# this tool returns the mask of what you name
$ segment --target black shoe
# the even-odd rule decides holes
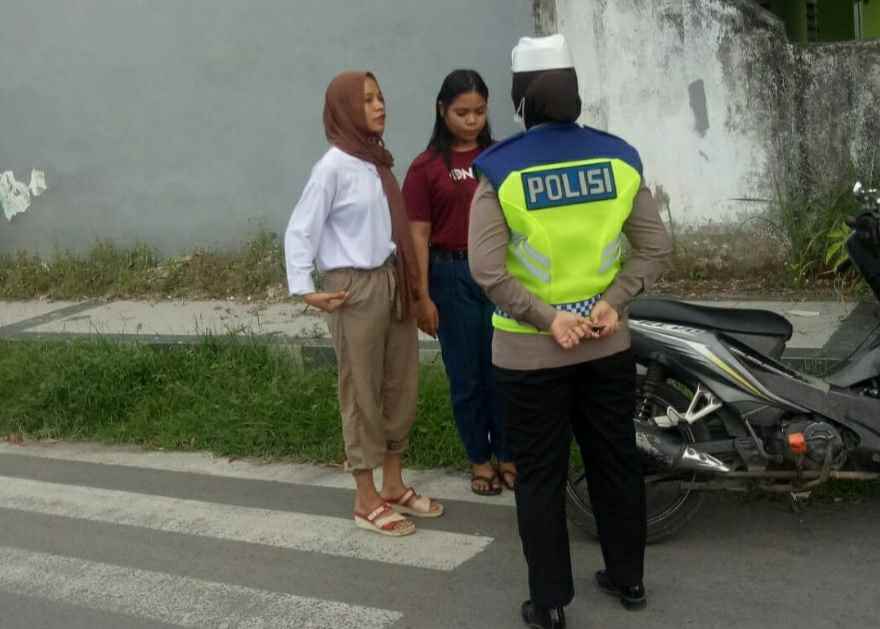
[[[595,576],[597,584],[601,590],[611,595],[618,596],[622,605],[627,609],[632,611],[642,609],[646,607],[647,601],[645,589],[642,583],[634,586],[620,587],[614,584],[605,570],[597,572]]]
[[[523,603],[521,609],[523,620],[530,629],[564,629],[566,626],[564,611],[562,607],[548,609],[538,607],[529,600]]]

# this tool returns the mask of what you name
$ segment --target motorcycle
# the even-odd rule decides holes
[[[633,302],[629,312],[629,325],[639,370],[635,424],[637,445],[642,457],[646,488],[649,542],[657,542],[678,532],[698,513],[707,490],[763,491],[801,497],[831,479],[880,480],[880,322],[850,357],[821,379],[789,367],[780,360],[793,331],[790,321],[770,311],[717,308],[664,299],[642,298]],[[846,243],[852,265],[860,272],[876,296],[880,300],[880,191],[856,184],[853,191],[864,211],[846,221],[852,231]],[[595,535],[596,529],[583,466],[575,465],[570,472],[567,487],[567,511],[572,523]]]

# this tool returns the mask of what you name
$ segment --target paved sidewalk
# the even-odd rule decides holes
[[[0,338],[41,338],[99,336],[122,340],[134,340],[151,343],[198,343],[205,335],[254,338],[263,342],[288,344],[296,348],[298,354],[308,360],[321,362],[332,359],[326,324],[320,314],[300,303],[250,304],[216,300],[212,301],[86,301],[80,302],[46,301],[0,302]],[[831,301],[732,301],[693,302],[719,307],[765,309],[781,314],[793,322],[794,332],[785,356],[789,360],[817,359],[834,361],[846,358],[880,323],[877,304]],[[437,360],[438,343],[433,339],[421,334],[422,359],[428,361]]]

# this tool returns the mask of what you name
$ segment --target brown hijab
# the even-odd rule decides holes
[[[419,299],[416,260],[404,200],[398,183],[391,169],[394,164],[393,155],[385,148],[382,138],[368,131],[364,103],[364,85],[367,78],[376,79],[371,72],[343,72],[334,79],[327,88],[323,117],[326,136],[329,142],[344,152],[375,165],[378,171],[390,210],[392,229],[392,238],[396,246],[396,259],[395,270],[398,286],[401,318],[408,318],[413,312],[413,303]]]

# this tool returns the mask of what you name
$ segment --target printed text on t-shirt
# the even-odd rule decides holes
[[[474,179],[473,167],[465,169],[459,168],[455,168],[451,169],[449,173],[452,180],[457,181],[461,181],[469,179]]]

